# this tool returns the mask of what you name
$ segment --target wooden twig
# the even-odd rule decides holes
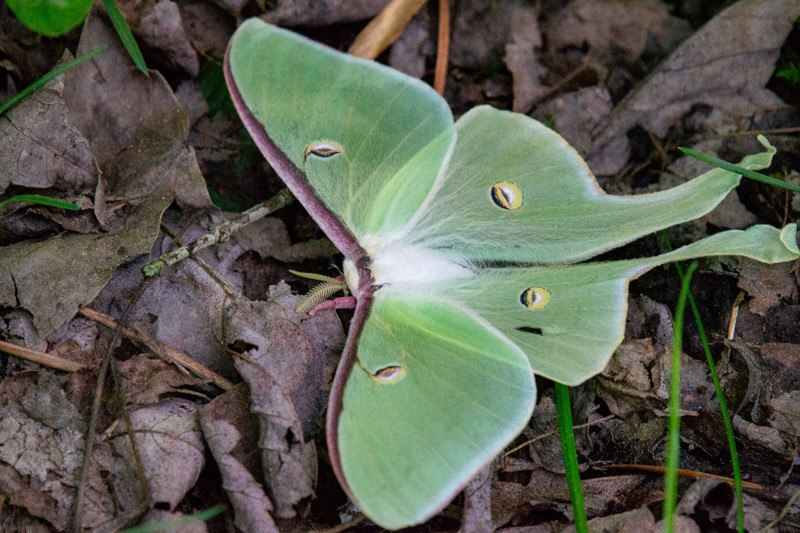
[[[440,95],[444,95],[447,72],[450,32],[450,21],[449,0],[439,0],[439,19],[438,34],[437,53],[434,77],[434,88]]]
[[[16,357],[34,362],[49,367],[69,372],[75,372],[87,368],[87,365],[66,359],[49,353],[41,352],[0,340],[0,350]]]
[[[211,229],[193,243],[181,246],[166,253],[159,258],[148,263],[143,267],[143,272],[146,277],[154,276],[167,267],[185,259],[203,249],[220,242],[226,242],[231,235],[243,227],[274,212],[275,211],[292,203],[295,199],[287,189],[282,189],[270,199],[248,209],[230,221]]]
[[[626,469],[660,473],[662,474],[666,471],[666,467],[655,465],[633,464],[614,464],[601,466],[595,465],[598,470],[617,469]],[[698,479],[711,478],[721,480],[733,486],[734,480],[728,477],[704,472],[686,469],[678,469],[678,475],[682,477],[693,479]],[[764,486],[750,482],[742,481],[742,487],[753,490],[762,491]]]
[[[136,341],[140,342],[165,360],[172,363],[183,371],[187,371],[204,380],[212,382],[224,390],[230,390],[235,386],[232,382],[214,372],[209,368],[174,348],[152,337],[137,327],[131,328],[122,326],[121,333]],[[79,307],[79,313],[89,319],[113,329],[118,327],[117,321],[112,317],[87,307]]]

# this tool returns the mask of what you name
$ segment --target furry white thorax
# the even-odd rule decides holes
[[[422,284],[472,275],[472,270],[464,263],[446,256],[439,252],[416,245],[411,245],[400,242],[383,242],[379,244],[375,236],[369,235],[362,240],[362,244],[370,259],[370,270],[376,285],[409,285]],[[352,294],[357,294],[359,277],[355,265],[346,258],[343,265],[345,279]]]

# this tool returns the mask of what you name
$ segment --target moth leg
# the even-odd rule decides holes
[[[347,296],[343,297],[339,297],[332,300],[326,300],[316,305],[308,312],[309,316],[314,316],[318,311],[326,309],[354,309],[356,306],[356,298],[353,296]]]

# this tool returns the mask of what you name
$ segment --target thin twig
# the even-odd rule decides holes
[[[439,0],[439,21],[438,34],[437,53],[434,77],[434,88],[440,95],[444,95],[447,72],[450,34],[450,21],[449,0]]]
[[[11,355],[59,370],[70,372],[76,372],[88,368],[88,366],[78,362],[73,361],[48,353],[42,352],[0,340],[0,351],[5,352]]]
[[[519,445],[509,450],[502,455],[506,457],[515,452],[533,443],[548,437],[558,434],[558,430],[551,430],[526,441]],[[572,426],[574,430],[585,428],[598,424],[611,419],[616,418],[616,415],[609,415],[599,419],[589,422]]]
[[[287,189],[282,189],[270,199],[248,209],[230,221],[210,229],[206,234],[197,239],[194,243],[181,246],[166,253],[159,258],[148,263],[143,267],[143,272],[146,277],[154,276],[167,267],[185,259],[203,249],[220,242],[226,242],[231,235],[243,227],[270,214],[279,209],[294,202],[294,198]]]
[[[224,390],[230,390],[234,387],[233,383],[213,371],[185,354],[151,336],[137,327],[132,328],[121,326],[121,333],[133,340],[142,343],[159,356],[175,365],[182,370],[187,370],[196,376],[206,381],[210,381]],[[79,307],[79,313],[89,319],[113,329],[119,327],[119,323],[112,317],[88,307]]]
[[[666,467],[657,465],[629,464],[611,464],[613,465],[595,466],[598,470],[615,469],[626,469],[637,470],[660,473],[662,474],[666,471]],[[735,480],[729,477],[693,470],[678,468],[677,472],[679,476],[691,479],[700,479],[711,478],[721,480],[733,486]],[[742,481],[742,487],[753,490],[762,491],[763,489],[762,485],[750,482]]]

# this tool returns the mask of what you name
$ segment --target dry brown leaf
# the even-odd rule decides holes
[[[236,20],[222,12],[220,8],[210,3],[202,2],[182,2],[178,4],[183,22],[183,26],[193,47],[197,50],[200,55],[207,58],[223,59],[228,41],[236,28]]]
[[[800,345],[788,343],[770,343],[762,344],[760,352],[766,366],[766,375],[770,377],[767,384],[772,396],[777,396],[796,389],[800,383]]]
[[[178,202],[187,207],[207,207],[211,205],[203,178],[197,166],[193,150],[185,144],[189,127],[187,116],[168,84],[158,72],[152,71],[149,79],[136,70],[113,30],[101,18],[90,15],[85,24],[77,53],[84,53],[102,44],[108,44],[108,49],[97,56],[84,69],[67,72],[64,96],[74,122],[88,140],[92,151],[108,183],[107,200],[130,201],[152,195],[174,194]]]
[[[262,453],[262,463],[270,498],[275,506],[275,515],[279,518],[292,518],[297,516],[297,507],[301,501],[313,495],[317,474],[316,451],[313,441],[306,441],[297,414],[288,396],[281,388],[279,382],[262,367],[242,359],[237,359],[237,368],[245,381],[249,384],[252,401],[252,411],[258,416],[260,432],[259,443]]]
[[[0,117],[0,137],[3,141],[3,148],[0,152],[0,195],[10,184],[33,188],[54,188],[64,191],[71,196],[91,193],[97,185],[98,171],[86,140],[70,119],[70,114],[61,96],[64,89],[64,75],[55,79]]]
[[[737,286],[748,293],[753,298],[747,303],[751,312],[764,316],[770,308],[779,305],[781,299],[794,297],[797,293],[797,283],[794,273],[796,265],[789,262],[769,265],[742,258],[740,271]]]
[[[563,94],[537,107],[532,115],[545,124],[552,124],[553,129],[561,135],[581,154],[589,154],[592,148],[593,138],[593,133],[607,118],[611,112],[612,106],[611,96],[606,88],[598,87],[591,87]]]
[[[153,404],[159,403],[164,396],[179,392],[184,388],[191,387],[200,388],[203,384],[202,380],[182,372],[174,365],[146,354],[140,354],[118,363],[118,371],[122,379],[122,391],[126,402],[129,406]]]
[[[271,3],[272,9],[266,12],[262,17],[266,22],[281,26],[322,26],[339,23],[360,21],[370,19],[379,13],[390,0],[278,0]],[[228,4],[237,0],[216,0],[223,1]]]
[[[492,532],[493,528],[491,508],[491,498],[492,464],[490,463],[483,468],[469,481],[464,489],[464,512],[461,527],[458,533],[477,533]]]
[[[205,438],[222,476],[222,484],[233,507],[235,525],[239,530],[249,532],[277,533],[278,531],[270,513],[273,509],[273,505],[254,475],[256,471],[253,451],[257,447],[256,418],[249,410],[249,403],[246,386],[237,388],[216,398],[202,409],[200,420]]]
[[[39,335],[46,337],[56,332],[72,318],[80,305],[85,305],[92,301],[111,277],[115,269],[121,264],[149,251],[156,238],[161,215],[172,200],[161,196],[147,199],[126,218],[126,228],[118,233],[108,233],[100,236],[85,234],[63,234],[44,241],[31,242],[27,241],[0,248],[0,306],[17,307],[27,310],[33,315],[33,322]]]
[[[197,405],[186,400],[169,399],[157,404],[141,408],[130,413],[133,434],[137,440],[138,452],[149,488],[151,500],[155,506],[162,509],[173,510],[195,484],[205,463],[204,447],[197,419]],[[139,483],[129,436],[126,432],[124,422],[120,422],[119,429],[110,440],[118,456],[114,469],[119,481],[117,494],[127,507],[132,508],[149,503],[140,501]]]
[[[594,518],[588,522],[589,531],[593,533],[645,533],[656,532],[655,525],[655,519],[651,511],[646,506],[638,509],[622,513],[606,516]],[[576,530],[573,524],[564,529],[562,533],[574,533]]]
[[[80,472],[85,441],[85,421],[63,392],[67,387],[62,381],[70,381],[74,377],[58,378],[52,373],[45,370],[39,373],[38,380],[30,373],[4,378],[0,383],[0,485],[13,503],[46,520],[59,530],[64,530],[70,522],[78,476]],[[111,471],[112,455],[110,446],[106,443],[98,443],[95,447],[90,467],[89,486],[92,496],[87,503],[84,524],[92,528],[106,522],[113,516],[115,505],[105,483],[100,475],[101,471]],[[0,524],[8,524],[7,508],[0,509]]]
[[[736,503],[732,486],[720,480],[709,478],[705,478],[696,481],[683,493],[676,509],[676,518],[682,517],[687,518],[697,515],[705,520],[713,522],[724,520],[731,529],[736,529]],[[761,532],[763,527],[775,518],[776,513],[748,494],[743,494],[744,517],[744,530],[749,533]],[[692,529],[686,530],[700,532],[700,528]]]
[[[389,65],[393,68],[415,78],[420,78],[424,75],[426,67],[426,57],[434,53],[429,30],[429,18],[427,9],[421,9],[412,19],[398,39],[393,44],[389,53]]]
[[[158,68],[162,68],[172,71],[181,71],[193,77],[197,75],[199,70],[199,62],[197,54],[185,32],[178,5],[170,0],[157,0],[153,1],[139,0],[125,0],[117,3],[133,33],[141,45],[160,52],[152,55],[151,63],[155,59]]]
[[[621,50],[627,62],[632,63],[638,60],[648,47],[666,40],[670,41],[662,44],[660,48],[669,49],[689,35],[690,29],[688,24],[685,20],[670,16],[669,5],[659,0],[628,0],[624,2],[613,0],[575,0],[548,19],[545,29],[549,46],[557,50],[571,46],[579,48],[588,47],[588,53],[594,55],[611,56],[613,52]]]
[[[505,46],[505,55],[504,60],[513,80],[513,111],[517,112],[526,113],[537,100],[546,92],[542,84],[542,79],[546,73],[546,69],[538,62],[536,49],[542,47],[542,39],[537,19],[537,14],[531,5],[523,6],[514,6],[511,10],[510,32],[509,39]]]
[[[626,132],[638,125],[662,138],[677,120],[695,106],[706,105],[733,117],[748,116],[762,109],[779,105],[782,100],[764,87],[771,75],[781,47],[795,20],[800,14],[800,3],[793,0],[743,0],[730,5],[684,42],[641,84],[627,95],[618,105],[603,129],[596,133],[594,144],[588,163],[596,174],[615,174],[627,162],[630,149]]]
[[[333,311],[321,312],[306,320],[294,310],[301,298],[292,294],[287,284],[282,283],[270,288],[269,302],[240,300],[227,325],[226,345],[246,347],[246,356],[278,381],[280,389],[287,394],[303,426],[304,434],[315,431],[327,401],[327,391],[344,342],[344,336],[341,325]]]

